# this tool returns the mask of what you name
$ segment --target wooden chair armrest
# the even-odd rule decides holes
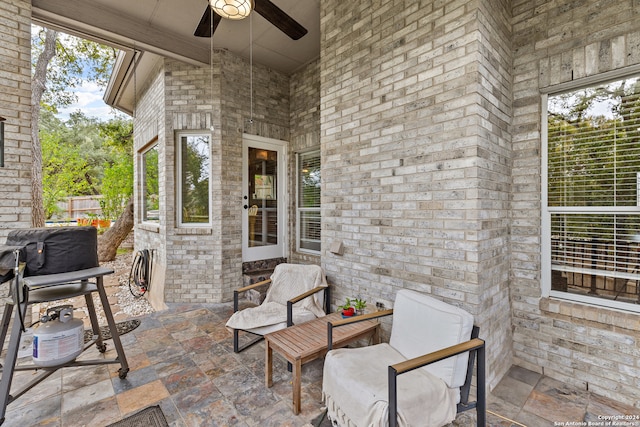
[[[485,385],[485,357],[484,352],[485,344],[484,340],[477,338],[452,346],[424,355],[395,364],[388,367],[388,383],[389,427],[397,427],[397,376],[439,361],[465,352],[476,351],[478,356],[477,374],[476,378],[477,384],[477,402],[476,406],[478,414],[478,421],[477,425],[485,426],[485,410],[486,406]],[[472,365],[467,368],[472,370]]]
[[[392,369],[399,375],[413,370],[439,361],[465,352],[476,350],[481,347],[484,347],[484,340],[477,338],[452,346],[424,355],[392,365],[388,368]]]
[[[328,350],[332,350],[333,338],[333,328],[350,324],[378,318],[394,314],[393,313],[393,309],[384,310],[346,318],[327,322],[327,336]]]
[[[234,290],[233,297],[233,311],[234,313],[238,311],[239,307],[239,303],[238,298],[239,294],[248,290],[256,288],[263,285],[271,283],[271,279],[267,279],[247,286],[242,287],[238,289]]]
[[[316,293],[321,291],[328,290],[328,286],[320,286],[312,289],[291,299],[287,301],[287,327],[293,326],[293,304],[294,304]]]
[[[243,287],[242,287],[236,290],[234,290],[234,292],[241,293],[248,290],[267,284],[271,283],[271,279],[267,279],[262,281]]]
[[[394,314],[393,313],[393,309],[386,309],[388,310],[383,310],[364,314],[345,318],[329,322],[327,323],[333,327],[337,327],[349,324],[382,317]]]
[[[325,286],[319,286],[308,291],[293,298],[288,301],[288,303],[294,304],[316,293],[327,289],[327,287]]]

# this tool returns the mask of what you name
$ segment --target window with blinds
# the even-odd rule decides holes
[[[299,251],[320,252],[321,246],[321,202],[320,198],[321,194],[321,187],[320,150],[303,153],[298,154],[298,174],[297,185],[298,189],[297,208],[297,248]]]
[[[547,108],[547,194],[546,207],[550,239],[551,275],[551,290],[589,298],[636,304],[640,302],[640,136],[640,77],[631,77],[564,93],[548,95]]]

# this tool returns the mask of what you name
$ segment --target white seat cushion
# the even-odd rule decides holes
[[[264,302],[259,306],[247,308],[234,313],[227,321],[226,326],[230,328],[243,330],[262,335],[282,329],[286,327],[287,315],[287,306],[274,302]],[[293,306],[293,324],[299,324],[317,318],[314,313],[304,308]]]
[[[243,329],[249,332],[260,335],[266,335],[273,332],[283,329],[287,327],[287,322],[285,321],[280,323],[247,329]],[[295,307],[293,309],[293,324],[300,324],[314,319],[317,317],[313,313],[307,310]],[[248,308],[242,311],[250,310],[253,308]],[[283,309],[286,314],[286,305]]]
[[[395,300],[390,345],[408,359],[430,353],[469,340],[471,335],[474,320],[472,315],[461,309],[421,293],[408,290],[399,290]],[[421,368],[441,378],[452,388],[459,388],[465,383],[469,352]]]
[[[404,356],[395,350],[387,343],[372,346],[352,349],[340,349],[329,352],[325,360],[323,378],[323,397],[327,406],[329,417],[343,427],[388,426],[388,366],[405,360]],[[459,390],[448,388],[444,381],[422,370],[415,370],[398,377],[398,418],[399,426],[442,426],[454,420],[456,415],[456,400]]]

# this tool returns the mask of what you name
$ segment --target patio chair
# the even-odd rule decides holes
[[[473,316],[465,311],[423,294],[407,290],[401,290],[397,294],[393,310],[387,310],[328,323],[328,334],[331,338],[333,328],[359,321],[394,314],[390,342],[366,347],[331,350],[326,356],[323,375],[323,398],[326,404],[329,417],[335,425],[344,427],[365,426],[443,426],[454,420],[457,412],[475,408],[477,412],[477,426],[485,426],[484,341],[477,338],[478,328],[473,326]],[[476,353],[478,357],[477,380],[477,402],[468,403],[474,360]]]
[[[282,263],[276,266],[271,278],[254,284],[243,287],[234,291],[234,313],[225,325],[233,330],[233,336],[234,352],[237,353],[258,342],[268,333],[324,316],[329,311],[329,289],[322,268],[316,265],[303,265]],[[266,284],[270,285],[264,300],[260,305],[239,310],[239,294]],[[257,336],[250,341],[241,346],[239,336],[240,330]]]

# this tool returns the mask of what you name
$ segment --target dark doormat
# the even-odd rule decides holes
[[[144,409],[117,422],[108,425],[107,427],[168,427],[168,424],[160,407],[156,405]]]
[[[116,326],[119,336],[121,336],[137,328],[140,324],[140,320],[136,319],[121,321],[116,324]],[[105,325],[100,327],[101,336],[103,340],[107,340],[112,338],[111,332],[109,326]],[[92,340],[93,334],[92,330],[84,330],[84,342],[86,343]]]

